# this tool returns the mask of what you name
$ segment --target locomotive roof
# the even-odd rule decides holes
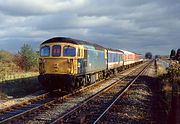
[[[104,50],[105,48],[95,43],[91,43],[86,41],[73,39],[72,38],[62,37],[55,37],[50,39],[49,39],[43,42],[42,44],[51,43],[59,42],[59,43],[63,42],[75,44],[79,45],[77,44],[84,45],[90,45],[95,47],[95,49],[100,50]]]

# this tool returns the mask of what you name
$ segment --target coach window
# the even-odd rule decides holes
[[[52,56],[55,57],[59,57],[61,54],[61,46],[59,45],[54,45],[52,48]]]
[[[40,56],[43,57],[48,57],[50,54],[50,47],[49,46],[45,46],[41,48],[40,51]]]
[[[76,49],[74,47],[68,46],[64,46],[63,50],[63,54],[64,56],[73,57],[76,55]]]
[[[108,53],[108,62],[111,62],[111,53]]]

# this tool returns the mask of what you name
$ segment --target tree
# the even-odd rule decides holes
[[[145,58],[148,59],[152,59],[152,53],[151,52],[148,52],[145,54]]]
[[[35,67],[37,68],[38,66],[38,54],[37,56],[36,52],[34,52],[30,45],[26,44],[24,44],[21,48],[19,52],[18,51],[18,55],[14,56],[16,57],[16,62],[23,70],[28,71],[32,68]]]
[[[179,48],[176,53],[176,60],[180,61],[180,48]]]
[[[173,49],[172,48],[170,55],[170,59],[174,60],[176,55],[176,51]]]
[[[162,57],[159,55],[155,55],[155,57],[156,59]]]

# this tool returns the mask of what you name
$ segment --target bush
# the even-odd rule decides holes
[[[170,55],[170,59],[174,60],[176,55],[176,51],[173,49],[172,48]]]
[[[177,51],[176,56],[176,60],[180,62],[180,47]]]
[[[170,79],[174,80],[176,78],[180,76],[180,65],[178,61],[172,61],[171,60],[170,65],[167,69],[168,71],[168,75],[170,78]]]
[[[35,51],[34,52],[30,45],[26,44],[24,44],[21,48],[17,55],[15,55],[15,58],[14,58],[17,65],[21,67],[23,70],[28,71],[33,68],[34,70],[34,68],[38,68],[38,56]]]

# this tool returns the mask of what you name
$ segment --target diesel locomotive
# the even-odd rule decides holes
[[[102,79],[107,78],[109,75],[114,74],[132,65],[142,62],[141,55],[135,53],[117,49],[104,48],[103,46],[90,42],[63,37],[54,37],[43,42],[40,46],[40,50],[39,71],[40,75],[38,77],[39,82],[43,85],[46,90],[51,91],[57,89],[59,89],[67,91],[71,91],[76,88],[90,84]]]

